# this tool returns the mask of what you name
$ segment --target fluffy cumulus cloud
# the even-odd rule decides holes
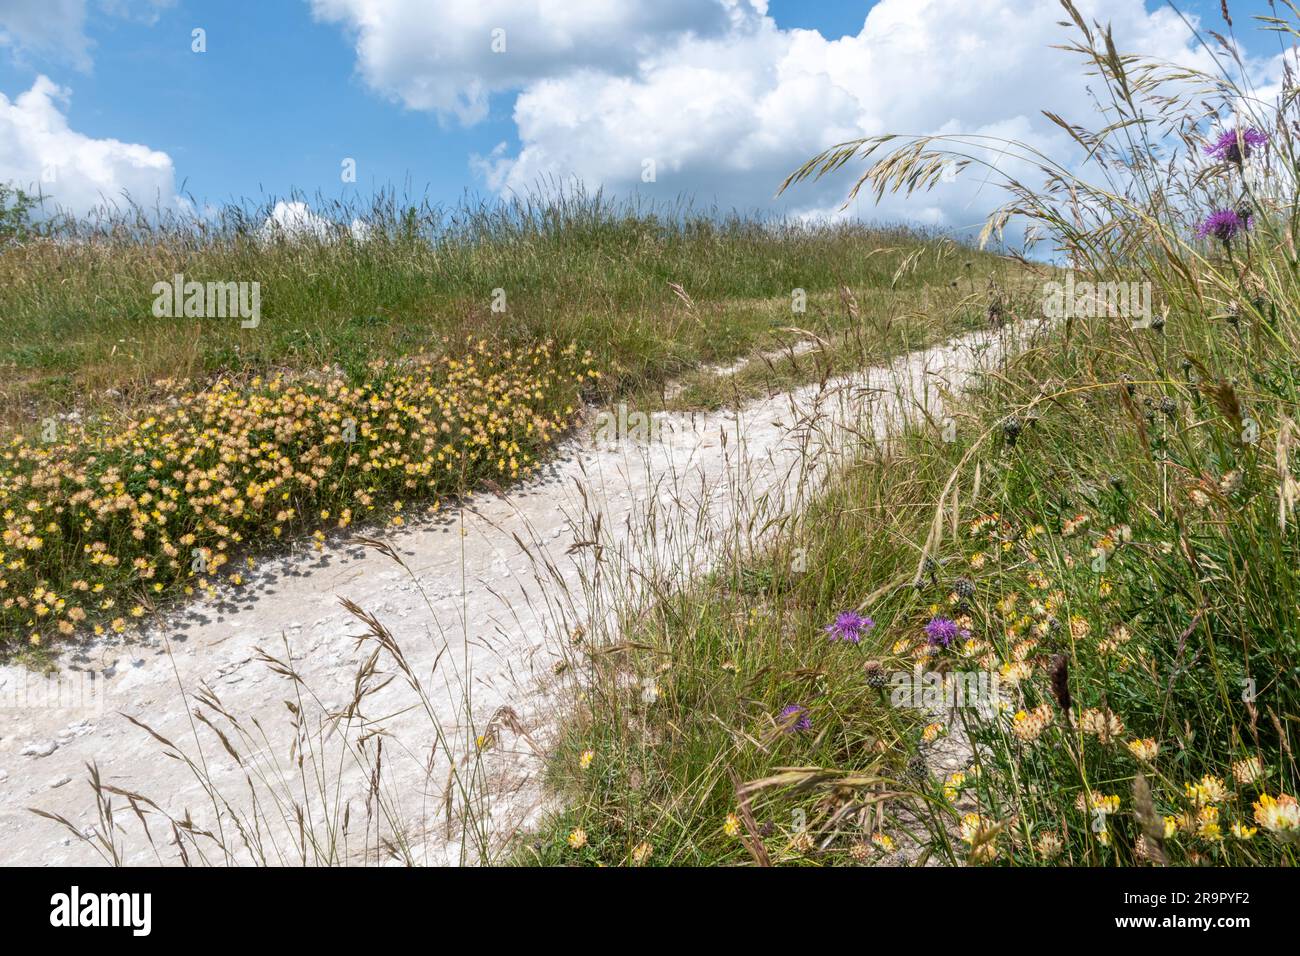
[[[547,175],[570,175],[616,188],[637,188],[645,159],[655,160],[656,191],[664,195],[686,193],[740,209],[766,203],[785,176],[816,151],[846,140],[881,133],[956,134],[1018,139],[1055,157],[1072,154],[1072,141],[1040,113],[1045,108],[1077,120],[1087,120],[1092,109],[1079,64],[1051,46],[1063,40],[1057,0],[884,0],[872,8],[860,33],[832,41],[813,31],[779,30],[770,19],[718,39],[685,37],[670,49],[642,61],[633,77],[612,77],[591,72],[562,75],[533,84],[519,95],[514,113],[523,147],[514,155],[498,155],[490,171],[499,187],[521,189]],[[1140,0],[1095,0],[1089,12],[1112,23],[1129,48],[1169,60],[1196,61],[1185,25],[1166,10],[1148,14]],[[955,227],[975,224],[999,195],[984,185],[985,173],[974,166],[961,177],[909,202],[891,198],[879,212]],[[826,211],[844,197],[848,174],[820,184],[800,187],[790,200],[795,211]],[[1028,172],[994,151],[981,156],[1009,174]]]
[[[325,242],[341,238],[345,231],[342,227],[313,212],[304,201],[278,201],[256,235],[262,242],[306,240]],[[371,237],[372,229],[364,220],[354,218],[346,230],[357,242],[365,242]]]
[[[370,84],[416,108],[457,111],[466,121],[482,117],[488,92],[512,90],[519,143],[473,161],[491,188],[524,191],[543,181],[574,178],[618,192],[635,190],[664,198],[690,196],[698,202],[745,210],[766,207],[784,177],[814,153],[841,141],[886,132],[1014,137],[1056,156],[1072,155],[1072,141],[1040,113],[1045,108],[1076,121],[1093,118],[1081,64],[1053,46],[1067,38],[1059,0],[882,0],[871,7],[859,34],[831,40],[814,31],[781,29],[754,0],[696,0],[690,3],[592,2],[431,4],[409,0],[314,0],[318,14],[349,22],[356,30],[360,69]],[[1148,10],[1142,0],[1078,0],[1085,18],[1110,23],[1126,50],[1209,69],[1209,60],[1195,49],[1187,26],[1167,8]],[[925,196],[889,201],[878,211],[861,204],[853,212],[958,227],[973,225],[1001,198],[973,169]],[[834,212],[850,183],[847,172],[834,180],[800,188],[783,206],[797,215]],[[529,11],[514,22],[521,57],[514,66],[509,51],[495,65],[479,36],[515,6]],[[429,5],[475,9],[435,28],[410,26]],[[1008,173],[1019,170],[992,151],[984,156]]]
[[[167,154],[142,145],[125,143],[112,139],[94,139],[70,128],[65,112],[69,92],[41,75],[30,89],[11,100],[0,93],[0,181],[50,196],[46,210],[60,209],[80,214],[105,204],[122,203],[124,192],[141,205],[170,207],[176,204],[173,163]]]
[[[491,93],[515,90],[553,75],[561,64],[566,69],[589,68],[610,76],[634,72],[640,59],[674,38],[687,35],[720,36],[756,14],[753,0],[475,0],[310,0],[316,18],[344,25],[355,37],[359,71],[368,83],[411,108],[433,111],[471,123],[485,118]]]

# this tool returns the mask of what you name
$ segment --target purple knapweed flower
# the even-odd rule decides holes
[[[1241,232],[1248,230],[1253,225],[1253,217],[1249,214],[1244,215],[1236,210],[1228,209],[1222,209],[1214,212],[1205,219],[1197,229],[1197,238],[1204,238],[1212,236],[1226,245]]]
[[[954,620],[944,617],[934,617],[924,628],[929,645],[947,648],[955,640],[959,637],[966,638],[970,636],[969,631],[961,629]]]
[[[1225,132],[1206,147],[1205,153],[1216,160],[1233,163],[1240,166],[1244,160],[1250,157],[1255,149],[1261,148],[1268,144],[1269,138],[1265,133],[1253,128],[1249,128],[1242,131],[1234,128]]]
[[[856,644],[860,642],[863,635],[874,628],[875,623],[871,618],[861,616],[857,612],[850,610],[839,613],[833,623],[824,628],[831,642],[844,641]]]
[[[791,704],[784,708],[779,715],[778,724],[783,727],[785,732],[807,731],[812,729],[812,724],[806,708],[801,705]]]

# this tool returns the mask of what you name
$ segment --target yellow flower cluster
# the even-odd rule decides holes
[[[17,434],[0,437],[0,641],[16,635],[36,645],[47,634],[73,635],[82,625],[124,631],[130,618],[141,618],[158,597],[243,583],[234,566],[236,555],[313,526],[316,547],[324,545],[324,528],[340,528],[387,513],[399,525],[404,501],[431,501],[467,490],[486,479],[504,483],[531,473],[542,450],[572,422],[583,386],[596,376],[589,355],[543,343],[522,349],[494,350],[486,341],[472,341],[453,355],[371,363],[359,383],[335,369],[240,382],[222,379],[202,388],[161,382],[166,399],[123,426],[105,423],[77,427],[50,443]]]

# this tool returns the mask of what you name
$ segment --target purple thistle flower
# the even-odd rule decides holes
[[[861,616],[855,611],[850,610],[839,613],[833,623],[824,628],[831,642],[844,641],[856,644],[860,642],[863,635],[874,628],[875,623],[871,618]]]
[[[1205,219],[1198,228],[1196,233],[1198,238],[1204,238],[1212,236],[1227,245],[1240,232],[1250,229],[1253,224],[1253,216],[1248,214],[1244,215],[1235,210],[1229,209],[1222,209],[1214,212]]]
[[[959,628],[956,622],[949,618],[943,617],[935,617],[926,625],[925,630],[929,644],[946,648],[959,637],[966,638],[970,636],[970,631]]]
[[[1255,149],[1264,147],[1269,141],[1269,137],[1264,133],[1251,127],[1240,132],[1236,127],[1223,133],[1205,149],[1206,154],[1217,160],[1228,162],[1240,166],[1244,160],[1250,157]]]
[[[792,704],[785,707],[781,712],[778,719],[778,724],[784,728],[784,732],[789,733],[799,731],[807,731],[812,729],[812,723],[806,708],[801,705]]]

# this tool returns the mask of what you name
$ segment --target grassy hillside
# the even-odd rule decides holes
[[[297,232],[265,228],[273,208],[228,207],[214,220],[135,221],[120,215],[99,223],[55,221],[34,236],[0,246],[0,309],[7,318],[0,336],[0,421],[20,426],[51,411],[102,400],[104,390],[142,391],[154,380],[337,365],[356,378],[370,362],[414,352],[441,351],[443,341],[478,336],[513,346],[548,340],[573,342],[592,353],[608,394],[654,390],[702,363],[726,363],[756,347],[777,347],[774,337],[792,326],[830,338],[857,323],[875,324],[924,310],[982,316],[991,288],[1008,269],[997,259],[912,230],[770,224],[736,218],[722,221],[681,211],[652,212],[590,196],[459,209],[401,205],[385,195],[364,210],[321,204],[323,217]],[[260,282],[261,322],[244,329],[238,319],[154,318],[154,284],[178,274],[198,282]],[[851,316],[840,290],[847,287],[859,295]],[[796,289],[807,293],[804,311],[792,310]],[[358,218],[366,223],[363,239],[347,227]]]
[[[861,364],[984,322],[1025,271],[1016,263],[905,229],[794,226],[647,215],[594,198],[456,212],[398,207],[383,197],[367,212],[364,237],[345,227],[355,213],[338,207],[309,234],[265,231],[269,210],[226,209],[218,221],[25,222],[21,204],[0,199],[10,209],[0,252],[0,370],[0,565],[0,647],[10,651],[93,630],[125,632],[180,597],[240,586],[258,556],[284,545],[358,526],[403,522],[485,482],[504,485],[531,474],[588,403],[617,398],[642,408],[708,406]],[[155,317],[154,285],[179,273],[189,282],[260,282],[262,314],[251,328],[235,317]],[[741,374],[717,376],[711,367],[760,350],[781,350]],[[813,354],[794,355],[799,342],[816,344]]]

